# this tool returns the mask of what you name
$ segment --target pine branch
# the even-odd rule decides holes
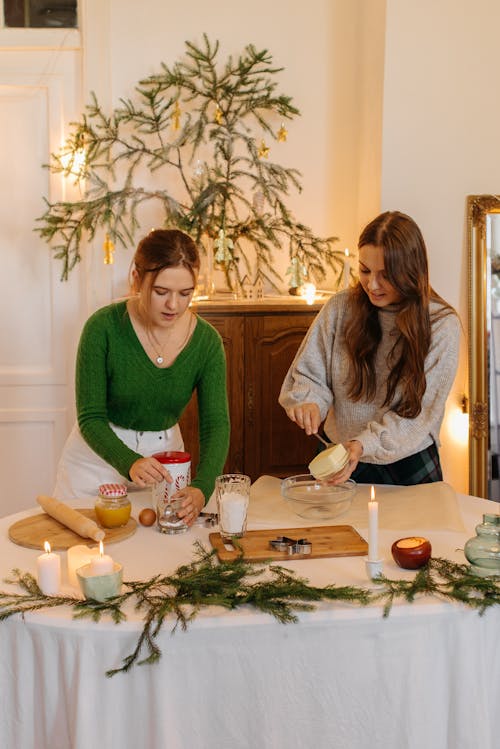
[[[222,228],[238,255],[227,257],[224,268],[229,285],[239,282],[238,257],[261,278],[275,275],[273,254],[287,247],[310,269],[311,277],[324,277],[324,268],[338,263],[334,237],[319,238],[294,218],[284,202],[291,190],[301,191],[299,171],[259,157],[258,143],[263,135],[277,141],[277,120],[292,120],[300,114],[289,96],[278,91],[277,77],[283,69],[272,64],[272,54],[249,43],[236,59],[219,60],[220,46],[205,34],[200,45],[186,41],[186,56],[170,66],[162,62],[159,72],[138,82],[131,97],[123,100],[110,114],[104,111],[94,94],[80,121],[71,123],[69,137],[60,153],[52,155],[48,167],[52,172],[74,177],[84,192],[82,199],[49,203],[35,230],[52,246],[54,257],[63,261],[62,280],[80,260],[84,241],[92,241],[98,229],[104,229],[116,244],[131,245],[140,222],[139,209],[147,202],[156,201],[158,210],[158,225],[178,227],[192,235],[203,253],[205,242],[214,241]],[[262,194],[264,204],[256,211],[251,192]],[[155,184],[149,188],[140,183],[145,174],[151,175]],[[202,164],[201,173],[192,173],[194,162]],[[267,230],[261,226],[268,218],[274,224]],[[288,234],[297,236],[295,243],[288,242]],[[244,236],[247,243],[237,241]]]

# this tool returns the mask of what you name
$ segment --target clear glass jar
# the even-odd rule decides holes
[[[99,496],[95,503],[95,511],[98,523],[105,528],[115,528],[123,526],[127,524],[130,518],[131,510],[131,504],[127,494],[127,486],[120,484],[104,484],[99,487]]]
[[[475,530],[477,535],[467,541],[464,548],[464,553],[471,566],[472,571],[476,574],[482,576],[489,576],[500,575],[500,514],[496,515],[492,514],[483,514],[483,523],[476,526]]]

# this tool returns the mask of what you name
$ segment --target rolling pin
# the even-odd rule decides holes
[[[45,512],[52,517],[84,538],[91,538],[97,541],[103,540],[105,536],[105,532],[92,520],[86,517],[79,512],[68,506],[56,499],[45,495],[38,495],[37,501]]]

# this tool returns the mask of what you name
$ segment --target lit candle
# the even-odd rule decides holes
[[[40,555],[37,559],[36,563],[38,584],[40,588],[45,595],[57,595],[60,589],[61,575],[60,557],[51,551],[50,543],[46,540],[44,544],[45,553]]]
[[[99,550],[96,548],[93,549],[84,545],[76,545],[67,549],[67,562],[68,580],[71,585],[78,587],[78,581],[76,575],[76,570],[84,565],[89,564],[92,558],[99,554]]]
[[[302,294],[307,304],[310,305],[314,304],[316,292],[316,286],[312,283],[306,283],[303,287]]]
[[[348,248],[345,248],[344,253],[345,257],[344,261],[343,274],[343,288],[346,289],[349,287],[350,283],[350,252]]]
[[[104,550],[102,540],[99,543],[99,555],[95,556],[90,559],[90,574],[93,576],[113,574],[114,570],[114,563],[111,556],[104,554]]]
[[[378,560],[378,503],[375,499],[375,491],[374,486],[371,486],[370,500],[368,504],[369,533],[368,548],[368,560],[373,562]]]

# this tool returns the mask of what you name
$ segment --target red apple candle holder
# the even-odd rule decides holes
[[[415,536],[397,539],[392,545],[391,550],[394,560],[401,568],[408,569],[418,569],[427,563],[431,555],[432,549],[429,540],[423,537]]]

